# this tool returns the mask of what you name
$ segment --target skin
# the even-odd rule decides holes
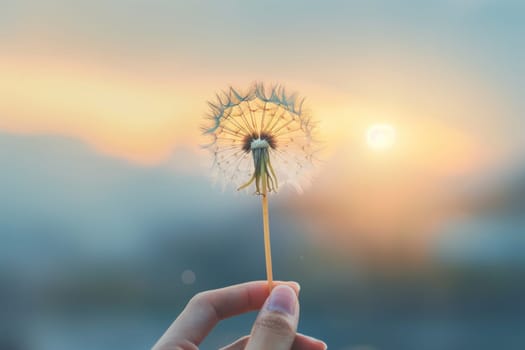
[[[245,336],[226,346],[221,350],[265,350],[269,349],[284,350],[326,350],[326,344],[319,340],[300,334],[296,332],[299,316],[299,306],[298,297],[300,286],[294,282],[275,282],[270,299],[267,281],[255,281],[199,293],[192,298],[182,312],[154,346],[151,350],[198,350],[199,345],[209,333],[221,320],[255,310],[260,310],[250,335]],[[288,312],[270,301],[278,299],[288,305]]]

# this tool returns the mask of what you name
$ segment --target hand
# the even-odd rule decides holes
[[[252,329],[251,334],[241,338],[221,350],[266,350],[270,349],[281,350],[326,350],[326,344],[316,339],[296,333],[299,316],[299,304],[297,296],[300,288],[296,282],[275,282],[271,295],[268,297],[267,281],[256,281],[199,293],[192,298],[183,311],[158,341],[152,350],[197,350],[199,345],[218,322],[229,317],[256,310],[261,309]]]

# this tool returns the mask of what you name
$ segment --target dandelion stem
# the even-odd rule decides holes
[[[270,239],[269,220],[268,201],[267,192],[267,184],[266,179],[263,179],[262,184],[262,207],[263,225],[264,237],[265,255],[267,278],[269,291],[271,292],[273,285],[273,275],[272,268],[271,249]],[[263,177],[267,176],[265,172],[263,172]]]

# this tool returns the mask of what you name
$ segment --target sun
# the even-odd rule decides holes
[[[385,150],[391,148],[395,144],[396,138],[396,131],[394,127],[389,124],[381,123],[371,125],[367,130],[366,135],[366,140],[369,147],[375,150]]]

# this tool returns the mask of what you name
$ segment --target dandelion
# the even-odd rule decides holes
[[[217,95],[215,102],[209,102],[210,112],[207,118],[208,122],[203,128],[203,133],[211,139],[205,147],[213,154],[213,174],[222,182],[223,188],[231,184],[239,190],[254,189],[254,193],[261,196],[267,277],[270,290],[273,282],[271,256],[268,208],[268,193],[277,191],[280,185],[292,185],[299,193],[308,183],[317,150],[314,136],[317,125],[303,108],[304,99],[299,99],[296,94],[288,95],[283,86],[274,86],[267,89],[260,83],[252,85],[245,93],[231,88],[227,91]]]

